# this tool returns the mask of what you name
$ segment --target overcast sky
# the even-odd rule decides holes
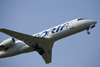
[[[89,35],[84,31],[71,36],[65,38],[58,41],[54,43],[52,55],[52,62],[49,64],[45,64],[44,60],[42,58],[37,52],[33,52],[22,54],[16,56],[0,59],[0,67],[100,67],[100,25],[100,0],[0,0],[0,28],[5,28],[19,32],[27,34],[32,35],[41,31],[55,26],[71,20],[78,18],[84,18],[94,20],[98,22],[96,25],[96,27],[90,30],[91,34]],[[10,38],[10,36],[0,32],[0,42],[7,39],[8,38]]]

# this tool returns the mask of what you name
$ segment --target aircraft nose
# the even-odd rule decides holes
[[[94,24],[98,23],[96,22],[98,21],[91,20],[87,20],[87,22]]]
[[[93,23],[96,24],[98,22],[96,21]]]
[[[98,23],[96,22],[98,21],[91,20],[87,20],[87,24],[89,25]]]
[[[95,24],[97,23],[97,21],[93,21],[90,23]]]

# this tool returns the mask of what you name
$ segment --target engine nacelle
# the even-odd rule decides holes
[[[8,39],[3,41],[1,45],[0,46],[9,47],[13,46],[15,43],[15,42],[14,38],[10,38]]]

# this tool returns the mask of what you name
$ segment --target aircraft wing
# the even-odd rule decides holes
[[[50,63],[52,58],[52,51],[53,43],[48,43],[50,44],[46,44],[45,48],[43,48],[45,52],[42,56],[42,57],[44,60],[46,64]]]
[[[20,40],[24,42],[28,45],[30,46],[34,43],[42,43],[47,41],[47,39],[45,38],[37,37],[25,34],[13,31],[5,29],[0,29],[0,31],[8,35],[10,35],[10,36]]]
[[[45,52],[42,56],[42,57],[44,60],[46,64],[50,63],[52,58],[52,49],[51,49],[47,51],[45,51]]]
[[[37,37],[25,34],[13,31],[6,29],[2,29],[4,28],[0,29],[0,31],[6,34],[11,36],[12,37],[13,37],[22,41],[28,45],[30,46],[35,43],[39,44],[37,43],[44,44],[40,46],[40,47],[44,49],[45,52],[42,56],[45,61],[45,63],[50,63],[51,61],[52,52],[52,48],[53,44],[47,44],[49,45],[45,44],[48,40],[49,39],[38,37]],[[38,52],[38,51],[37,50],[37,52]]]

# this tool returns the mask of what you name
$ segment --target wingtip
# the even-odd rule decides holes
[[[50,61],[45,61],[46,64],[50,64],[52,62]]]
[[[2,32],[7,29],[3,28],[0,28],[0,32]]]
[[[5,28],[0,28],[0,30],[3,29]]]
[[[50,64],[52,62],[45,62],[46,64]]]
[[[0,28],[0,31],[4,29],[5,28]]]

